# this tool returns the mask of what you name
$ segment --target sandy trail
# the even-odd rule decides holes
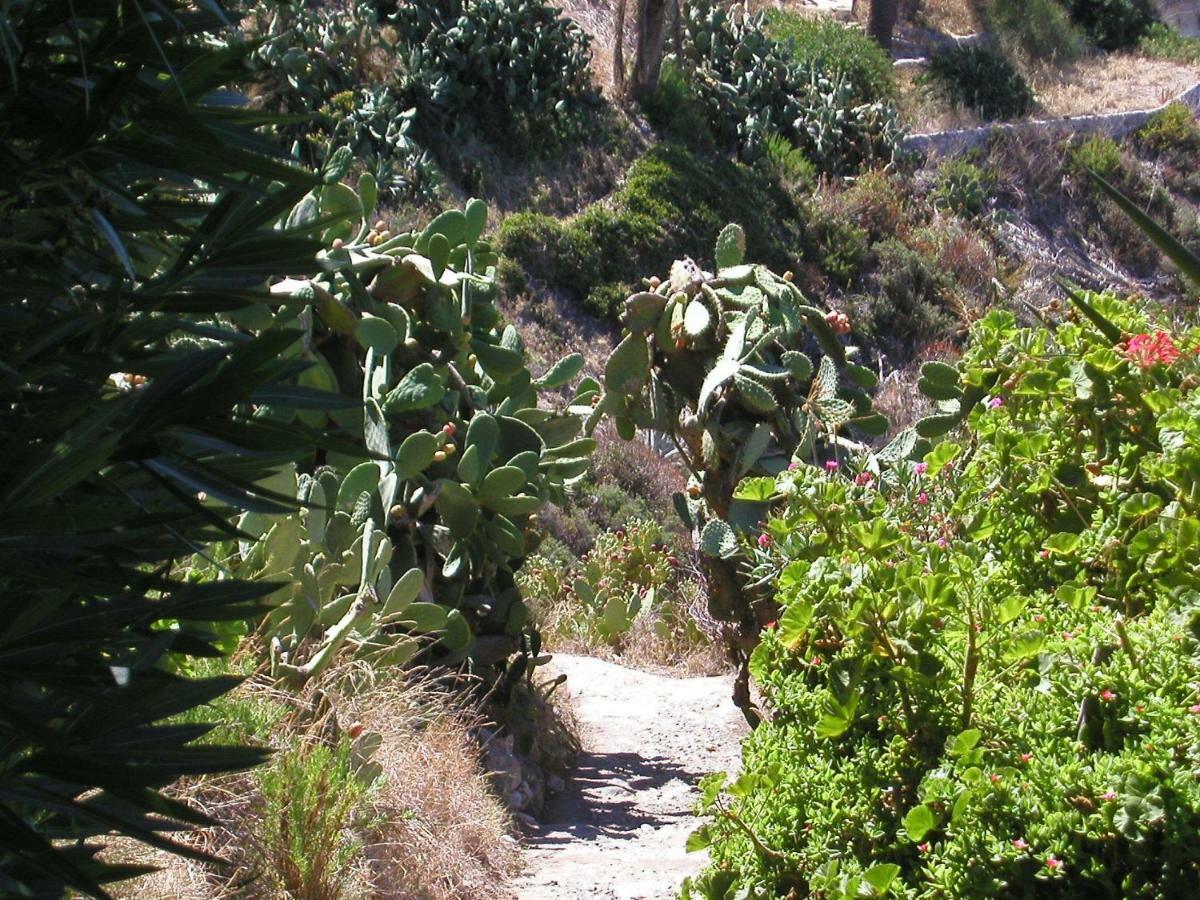
[[[704,866],[705,854],[684,852],[687,835],[699,824],[693,814],[698,780],[707,773],[737,767],[745,721],[730,699],[732,677],[677,678],[634,670],[598,659],[557,655],[551,667],[567,676],[584,749],[564,793],[555,800],[540,830],[526,841],[526,874],[514,884],[514,896],[522,900],[578,900],[582,898],[610,898],[614,900],[665,900],[676,897],[681,880]]]

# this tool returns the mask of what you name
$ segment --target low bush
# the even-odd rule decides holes
[[[666,139],[702,150],[712,148],[712,136],[704,109],[686,71],[672,57],[664,61],[656,88],[640,100],[642,110],[653,128]]]
[[[1144,146],[1157,153],[1174,155],[1179,154],[1188,155],[1200,152],[1200,127],[1197,123],[1195,115],[1189,107],[1182,103],[1173,103],[1153,115],[1137,134],[1138,141]]]
[[[1089,170],[1111,181],[1122,171],[1123,161],[1120,148],[1112,138],[1106,135],[1092,135],[1070,148],[1067,169],[1077,175],[1085,175]]]
[[[1059,64],[1072,62],[1082,56],[1086,49],[1086,41],[1082,33],[1072,22],[1064,7],[1056,0],[993,0],[985,9],[986,22],[991,29],[997,32],[1006,51],[1013,54],[1022,54],[1036,61]]]
[[[1105,296],[1089,296],[1069,319],[1053,328],[1020,328],[1007,312],[988,315],[959,366],[926,365],[922,390],[961,410],[924,420],[882,453],[840,460],[828,472],[802,468],[775,479],[785,500],[754,546],[756,576],[776,578],[783,609],[750,662],[772,717],[749,737],[737,780],[714,776],[701,786],[709,820],[689,846],[709,846],[713,865],[683,896],[723,900],[736,896],[1065,897],[1183,897],[1200,889],[1200,788],[1194,776],[1200,757],[1200,595],[1196,459],[1200,459],[1199,329],[1180,330],[1152,311]],[[966,417],[963,440],[918,445]]]
[[[865,104],[893,100],[896,94],[892,60],[886,52],[863,32],[846,26],[827,16],[802,15],[782,9],[770,8],[765,12],[764,29],[767,35],[785,45],[788,55],[804,69],[819,71],[834,77],[844,76],[852,87],[854,103]]]
[[[1034,94],[1029,84],[1009,59],[995,51],[983,46],[966,46],[932,56],[927,77],[942,90],[952,102],[974,111],[982,118],[988,120],[1016,119],[1027,115],[1034,109]]]
[[[1072,18],[1098,47],[1108,51],[1125,49],[1136,46],[1156,19],[1149,0],[1066,0]]]
[[[666,268],[677,254],[702,256],[726,220],[745,221],[749,247],[785,269],[790,263],[799,215],[792,201],[759,170],[722,158],[706,158],[679,145],[664,144],[653,147],[630,168],[625,183],[613,196],[565,222],[540,214],[522,213],[507,217],[496,234],[499,251],[519,262],[525,273],[599,316],[611,316],[631,289],[631,273]]]
[[[1154,22],[1148,27],[1138,43],[1138,53],[1153,58],[1166,59],[1195,64],[1200,63],[1200,37],[1186,37],[1176,30],[1160,22]]]
[[[954,334],[956,323],[947,301],[955,289],[951,275],[938,267],[935,261],[893,237],[875,244],[871,247],[872,267],[866,278],[866,291],[848,299],[850,318],[856,332],[866,337],[879,348],[888,350],[893,359],[902,359],[922,341],[944,339]]]

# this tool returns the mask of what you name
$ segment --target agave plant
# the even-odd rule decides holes
[[[160,791],[178,777],[252,766],[264,757],[258,749],[193,744],[210,726],[168,724],[169,717],[205,703],[233,687],[235,678],[186,679],[176,663],[188,656],[218,656],[214,624],[258,616],[270,586],[230,579],[186,584],[176,576],[176,563],[220,535],[234,535],[233,512],[286,513],[296,501],[255,485],[279,466],[311,453],[316,435],[304,426],[286,429],[253,413],[256,404],[324,406],[320,393],[291,386],[304,363],[280,355],[298,336],[283,330],[254,340],[204,318],[256,302],[275,303],[265,286],[270,275],[314,271],[317,245],[305,232],[274,227],[317,179],[273,157],[253,128],[263,117],[233,105],[223,88],[243,73],[240,50],[216,50],[203,37],[225,26],[215,5],[162,0],[14,0],[0,11],[0,314],[6,338],[0,369],[0,442],[7,472],[0,491],[0,893],[9,896],[59,896],[68,889],[101,898],[106,883],[146,870],[101,859],[99,837],[116,832],[195,858],[204,852],[168,836],[207,818]]]

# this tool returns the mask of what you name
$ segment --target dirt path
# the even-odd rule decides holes
[[[697,782],[705,773],[737,767],[745,722],[730,700],[732,677],[677,678],[638,671],[593,658],[556,656],[552,667],[567,675],[584,750],[565,791],[554,803],[541,830],[527,840],[526,873],[513,887],[519,900],[580,900],[585,897],[612,900],[665,900],[676,897],[681,880],[704,866],[704,855],[685,853],[686,837],[698,824],[693,815]]]

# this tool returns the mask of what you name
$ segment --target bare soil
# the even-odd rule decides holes
[[[707,860],[704,854],[685,852],[686,836],[700,824],[694,813],[699,779],[707,773],[737,768],[745,721],[731,701],[732,676],[681,678],[630,669],[600,659],[558,655],[551,666],[567,676],[583,749],[565,790],[554,802],[541,829],[526,840],[525,874],[514,883],[511,896],[525,900],[665,900],[676,897],[682,879],[699,871]]]

